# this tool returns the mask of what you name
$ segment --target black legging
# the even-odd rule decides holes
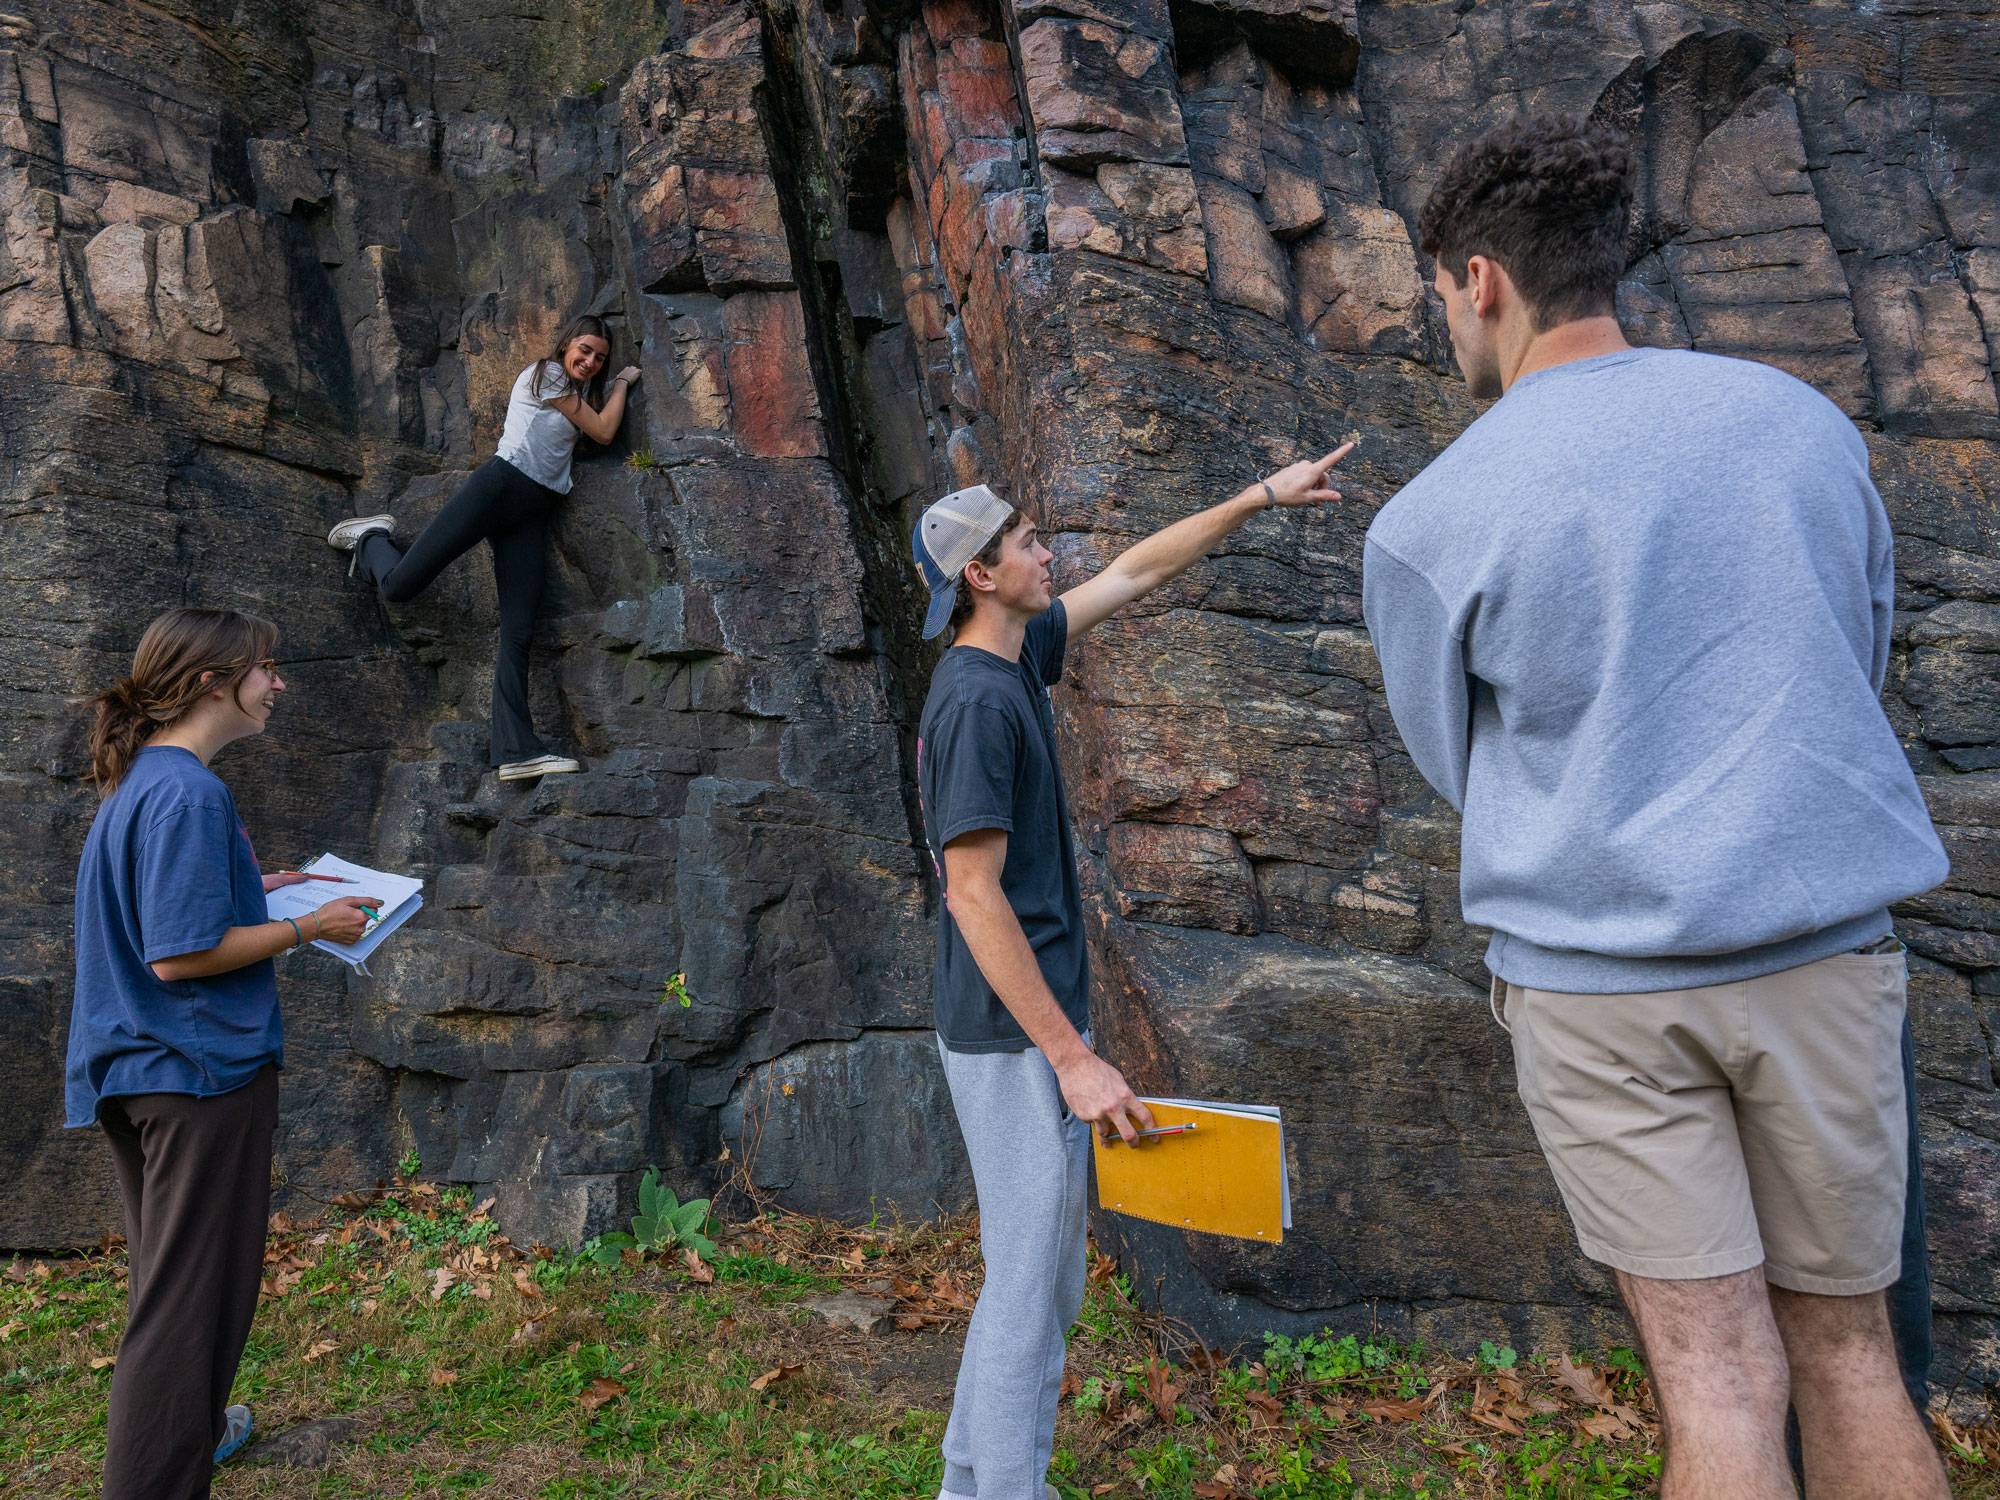
[[[546,574],[546,533],[551,513],[563,496],[534,481],[502,457],[493,456],[471,474],[405,553],[382,531],[368,534],[358,548],[359,570],[389,603],[408,602],[428,587],[446,566],[484,539],[490,543],[501,617],[490,723],[490,761],[494,765],[527,760],[549,753],[533,729],[528,703],[527,668],[531,639]]]

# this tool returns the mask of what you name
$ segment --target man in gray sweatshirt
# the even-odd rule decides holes
[[[1567,120],[1520,119],[1460,151],[1427,201],[1420,225],[1460,365],[1475,396],[1500,399],[1378,514],[1365,542],[1364,602],[1393,715],[1417,768],[1462,814],[1462,898],[1466,921],[1492,929],[1493,1013],[1511,1032],[1519,1089],[1587,1256],[1611,1266],[1646,1349],[1668,1438],[1665,1497],[1793,1497],[1783,1438],[1788,1399],[1800,1419],[1809,1494],[1944,1498],[1943,1469],[1899,1381],[1882,1292],[1899,1277],[1906,1188],[1905,961],[1886,907],[1939,882],[1948,865],[1881,705],[1893,603],[1891,534],[1860,437],[1835,406],[1795,379],[1759,363],[1627,346],[1612,312],[1624,255],[1633,168],[1622,141]]]

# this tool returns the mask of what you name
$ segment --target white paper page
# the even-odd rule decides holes
[[[351,863],[327,853],[301,867],[302,871],[343,877],[341,883],[314,880],[296,883],[267,893],[267,916],[272,920],[290,919],[300,922],[326,903],[344,896],[367,896],[379,903],[378,914],[355,943],[344,946],[320,939],[312,945],[354,965],[363,962],[387,935],[397,929],[422,905],[420,880]]]

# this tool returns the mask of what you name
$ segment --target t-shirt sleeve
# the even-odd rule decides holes
[[[1050,608],[1030,621],[1024,634],[1022,655],[1043,684],[1052,687],[1060,681],[1065,664],[1068,629],[1066,607],[1058,598]]]
[[[931,805],[928,810],[932,836],[939,860],[946,845],[964,833],[985,828],[1013,832],[1014,786],[1021,748],[1020,730],[1012,715],[995,706],[966,702],[939,718],[922,748],[929,774]]]
[[[1391,715],[1416,767],[1430,784],[1462,813],[1469,765],[1471,683],[1464,667],[1464,645],[1452,631],[1443,603],[1428,579],[1371,539],[1364,548],[1363,610],[1381,668]]]
[[[138,849],[134,885],[143,961],[147,963],[214,948],[237,922],[232,883],[233,842],[241,836],[234,816],[223,808],[194,803],[164,814],[144,835]]]

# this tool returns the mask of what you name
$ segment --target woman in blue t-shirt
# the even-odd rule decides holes
[[[388,603],[406,603],[427,588],[446,566],[484,539],[490,544],[501,621],[490,720],[490,760],[501,780],[526,780],[580,769],[577,760],[550,752],[533,729],[528,700],[527,669],[530,643],[546,575],[546,532],[556,507],[571,488],[571,459],[579,431],[599,443],[611,442],[624,418],[627,390],[641,375],[632,365],[614,375],[600,406],[593,404],[599,378],[609,358],[610,344],[604,321],[587,313],[569,322],[550,351],[520,371],[513,383],[497,452],[467,478],[405,552],[393,541],[394,517],[382,514],[341,521],[327,535],[330,546],[355,553],[353,565]]]
[[[104,1491],[107,1500],[172,1500],[209,1495],[211,1469],[249,1434],[249,1409],[225,1406],[256,1306],[265,1238],[283,1040],[272,957],[312,938],[349,943],[363,934],[370,898],[361,893],[338,896],[301,921],[267,921],[265,891],[306,877],[262,874],[228,788],[208,767],[224,745],[262,732],[284,687],[271,656],[278,634],[269,622],[229,611],[180,608],[156,618],[142,636],[130,674],[94,696],[91,777],[103,798],[80,859],[75,900],[75,985],[66,1064],[67,1125],[102,1127],[111,1146],[123,1204],[129,1254],[128,1319],[110,1392]]]

